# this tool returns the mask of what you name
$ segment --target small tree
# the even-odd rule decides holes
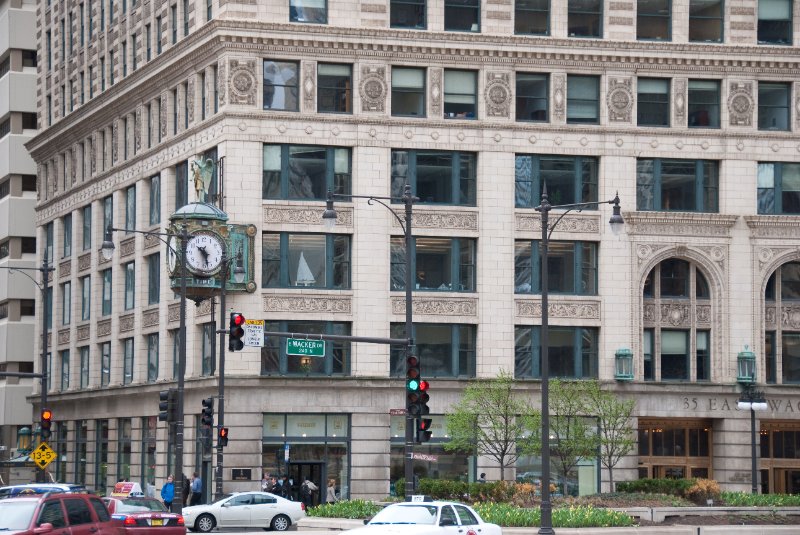
[[[551,455],[558,465],[561,473],[564,493],[567,494],[567,475],[578,463],[582,458],[595,458],[599,443],[599,437],[596,431],[596,424],[591,418],[587,417],[587,381],[564,381],[555,379],[550,382],[549,408],[551,415],[550,419]]]
[[[586,384],[588,393],[587,406],[588,410],[597,417],[600,430],[600,462],[609,472],[610,489],[613,493],[615,489],[613,470],[623,457],[632,451],[636,444],[636,439],[630,424],[636,400],[626,400],[618,398],[614,393],[602,390],[598,381],[592,381]]]
[[[443,445],[447,451],[474,452],[494,459],[500,467],[500,479],[505,480],[505,468],[514,466],[520,455],[529,455],[537,453],[540,447],[539,431],[541,423],[540,415],[522,395],[515,393],[513,377],[502,370],[497,377],[488,381],[478,381],[465,388],[462,398],[447,417],[447,432],[451,440]]]

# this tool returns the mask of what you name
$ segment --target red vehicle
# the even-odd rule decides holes
[[[59,493],[54,492],[41,495],[19,496],[0,500],[0,531],[17,535],[43,535],[49,533],[61,535],[119,535],[121,531],[117,523],[113,521],[106,507],[98,497],[85,494]]]
[[[112,518],[122,527],[127,535],[185,535],[186,531],[183,517],[178,514],[169,512],[161,501],[153,498],[139,497],[111,497],[102,499],[111,514]]]

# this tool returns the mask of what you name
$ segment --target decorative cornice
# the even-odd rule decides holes
[[[474,211],[458,210],[438,210],[415,209],[412,216],[412,229],[446,229],[478,231],[478,213]],[[392,219],[394,228],[401,228],[398,220]]]
[[[142,316],[142,324],[143,328],[158,326],[160,317],[160,311],[158,307],[153,309],[143,311]]]
[[[625,212],[623,216],[625,220],[625,232],[630,235],[664,235],[729,237],[733,226],[739,216],[709,213],[669,212]]]
[[[178,322],[180,319],[180,303],[173,303],[168,306],[168,323]]]
[[[572,215],[568,215],[561,219],[553,232],[555,235],[563,233],[584,233],[599,234],[600,228],[600,214],[591,214],[587,213],[577,214]],[[541,232],[541,217],[538,212],[522,211],[518,211],[515,215],[515,227],[518,232]],[[552,214],[551,217],[556,217],[556,214]]]
[[[306,294],[294,296],[295,295],[273,295],[262,295],[262,311],[267,312],[310,313],[327,313],[348,315],[352,313],[352,298],[348,296],[310,295]]]
[[[66,345],[70,344],[70,328],[65,328],[67,329],[62,329],[58,331],[57,336],[57,342],[59,346]]]
[[[263,221],[264,225],[285,224],[322,225],[322,214],[325,210],[324,206],[300,205],[288,205],[266,204],[263,207]],[[350,207],[337,207],[336,211],[337,215],[336,224],[350,229],[353,225],[353,209]]]
[[[777,216],[767,215],[760,215],[756,216],[744,216],[744,220],[751,231],[751,236],[755,238],[796,238],[800,233],[800,217],[784,215]]]
[[[414,314],[423,315],[443,316],[447,317],[454,316],[477,316],[477,310],[478,298],[471,298],[442,296],[440,297],[413,297],[412,308]],[[405,315],[405,298],[398,296],[391,296],[391,306],[392,314],[397,315]]]
[[[126,239],[125,239],[120,242],[120,258],[123,258],[135,254],[135,236],[132,236]]]
[[[600,320],[600,302],[585,300],[566,301],[558,300],[554,301],[552,296],[548,304],[548,314],[550,318],[578,319],[589,320]],[[523,318],[541,318],[542,308],[541,298],[527,299],[515,298],[515,302],[516,316]]]

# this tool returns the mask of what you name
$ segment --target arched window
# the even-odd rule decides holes
[[[790,262],[778,267],[768,280],[765,291],[765,363],[766,383],[778,383],[778,370],[780,370],[780,383],[800,383],[800,322],[797,318],[800,311],[800,262]]]
[[[648,275],[645,281],[643,292],[643,378],[647,381],[709,381],[711,377],[710,289],[706,278],[695,265],[685,260],[670,258],[655,266]]]

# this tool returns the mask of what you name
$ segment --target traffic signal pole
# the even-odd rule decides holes
[[[218,399],[218,414],[217,421],[218,429],[222,429],[224,425],[225,387],[225,363],[226,357],[225,336],[226,290],[228,278],[230,259],[227,258],[227,252],[226,250],[222,260],[223,271],[220,303],[219,354]],[[217,433],[215,483],[215,498],[218,500],[223,497],[223,467],[224,457],[223,446],[220,441],[219,432]]]

